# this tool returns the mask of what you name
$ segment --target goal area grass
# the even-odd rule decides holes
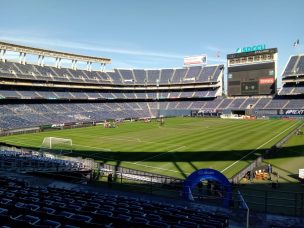
[[[210,118],[177,117],[175,118],[167,118],[162,126],[155,120],[146,123],[142,121],[128,122],[121,123],[118,128],[105,128],[101,125],[91,127],[71,129],[1,137],[0,142],[23,147],[39,149],[44,139],[48,137],[71,139],[73,143],[71,156],[79,156],[93,158],[98,161],[111,164],[179,178],[185,178],[195,170],[203,168],[212,168],[220,171],[229,178],[245,167],[261,153],[268,149],[283,138],[297,127],[301,125],[304,121],[294,120],[233,120]],[[288,163],[288,159],[294,159],[297,153],[290,153],[279,157],[286,160],[288,165],[292,167],[293,163]],[[302,145],[297,144],[287,144],[288,148],[293,150]]]

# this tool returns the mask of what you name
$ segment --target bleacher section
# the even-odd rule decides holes
[[[279,92],[279,94],[283,96],[290,95],[299,95],[304,94],[304,55],[297,55],[295,56],[291,56],[285,68],[282,76],[282,80],[283,86]]]
[[[108,92],[90,91],[92,92],[82,91],[77,92],[73,91],[69,92],[59,91],[48,91],[30,90],[32,91],[26,90],[0,90],[0,98],[17,99],[48,99],[52,100],[56,99],[60,99],[77,100],[82,99],[87,100],[98,99],[102,100],[106,99],[110,100],[117,99],[157,99],[157,93],[161,93],[160,94],[159,98],[163,98],[167,99],[174,98],[190,98],[194,97],[201,98],[216,97],[217,90],[213,91],[214,90],[203,90],[196,92],[193,91],[189,92],[181,92],[183,91],[175,92],[170,92],[166,93],[162,92],[147,91],[135,92],[127,92],[119,91],[110,93]]]
[[[120,195],[112,195],[100,192],[84,191],[78,191],[51,187],[29,186],[24,181],[11,177],[6,177],[0,176],[0,199],[1,203],[0,210],[0,226],[7,227],[201,227],[226,228],[229,224],[229,218],[219,212],[215,213],[205,211],[200,208],[193,205],[187,206],[163,202],[153,201]]]
[[[58,68],[50,66],[41,66],[30,64],[23,64],[12,62],[0,62],[0,77],[7,78],[14,78],[31,80],[68,82],[102,84],[126,85],[130,84],[145,85],[169,84],[217,82],[223,71],[223,65],[209,66],[198,66],[180,69],[149,70],[131,69],[114,69],[114,71],[103,72],[97,71],[74,70],[65,68]]]
[[[203,110],[221,113],[224,109],[233,110],[260,109],[299,109],[304,108],[303,97],[293,97],[304,93],[303,73],[304,57],[300,55],[291,57],[283,73],[283,87],[280,92],[284,97],[278,96],[274,98],[268,97],[231,97],[227,98],[221,97],[223,70],[224,65],[200,66],[195,66],[176,69],[116,69],[106,72],[58,68],[50,66],[41,66],[30,64],[23,64],[12,62],[0,62],[0,76],[4,80],[12,80],[23,83],[26,79],[30,84],[26,86],[14,84],[0,86],[0,98],[4,101],[0,106],[0,129],[26,128],[48,124],[77,123],[103,121],[108,119],[125,118],[137,118],[156,117],[160,110],[168,111],[177,110]],[[32,82],[41,83],[45,87],[37,86],[30,86]],[[54,86],[46,86],[48,82],[52,82]],[[294,95],[290,98],[286,98],[287,95]],[[76,82],[78,87],[73,87]]]
[[[97,122],[112,119],[120,118],[124,119],[131,118],[136,118],[157,117],[158,109],[163,110],[216,110],[220,112],[225,109],[237,110],[254,109],[264,110],[271,109],[304,109],[304,99],[263,98],[225,98],[216,98],[216,99],[205,101],[184,101],[144,102],[131,102],[109,103],[58,103],[36,104],[8,104],[0,106],[0,129],[25,128],[47,124],[52,124],[88,122]],[[159,109],[157,105],[159,103]]]
[[[11,171],[16,172],[28,172],[32,171],[41,172],[57,172],[76,171],[80,171],[86,169],[82,163],[78,162],[63,160],[47,157],[45,157],[18,152],[6,151],[0,151],[0,170]]]

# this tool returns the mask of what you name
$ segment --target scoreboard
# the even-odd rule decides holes
[[[227,55],[228,81],[228,96],[243,96],[266,95],[274,95],[276,92],[277,64],[277,51],[276,47],[271,49],[267,49],[248,52],[239,53],[231,54]]]

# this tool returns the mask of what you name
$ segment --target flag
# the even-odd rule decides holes
[[[295,47],[299,45],[299,39],[296,39],[298,40],[293,43],[293,47]]]
[[[220,58],[221,57],[220,52],[221,51],[217,51],[215,54],[216,59],[217,58]]]

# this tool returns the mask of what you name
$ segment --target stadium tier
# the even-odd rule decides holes
[[[0,76],[3,82],[0,87],[0,98],[1,102],[0,109],[0,129],[4,130],[9,129],[35,127],[48,124],[54,124],[98,122],[110,119],[148,118],[161,116],[191,115],[191,111],[200,111],[204,113],[216,113],[216,114],[239,111],[250,115],[255,110],[275,110],[280,113],[287,109],[300,110],[304,108],[304,98],[300,95],[304,93],[303,75],[304,55],[291,56],[283,74],[283,86],[280,92],[281,96],[256,96],[222,97],[224,65],[207,65],[186,67],[177,69],[115,69],[111,71],[95,71],[71,68],[60,68],[53,66],[47,66],[5,61],[0,63]]]
[[[238,141],[239,137],[244,134],[241,125],[251,130],[259,141],[261,136],[259,131],[252,130],[249,122],[241,121],[234,128],[233,121],[227,120],[230,125],[217,124],[214,119],[192,119],[196,121],[208,122],[205,128],[214,128],[218,125],[224,133],[221,140],[206,139],[207,143],[216,145],[205,150],[201,144],[193,140],[189,130],[193,130],[201,142],[209,130],[196,128],[199,122],[188,123],[188,118],[178,118],[185,122],[178,126],[170,127],[174,122],[174,118],[165,120],[166,125],[163,117],[187,116],[201,116],[239,119],[298,118],[303,119],[304,109],[304,55],[291,56],[282,75],[283,86],[277,94],[277,49],[267,49],[267,55],[259,52],[239,53],[227,55],[227,96],[223,94],[224,88],[224,64],[196,65],[164,69],[116,69],[104,71],[104,66],[112,60],[101,58],[63,53],[63,56],[52,56],[59,52],[46,51],[46,56],[39,55],[37,64],[26,63],[23,48],[18,62],[6,61],[2,56],[0,63],[0,136],[10,136],[15,134],[36,133],[44,135],[42,139],[31,139],[39,141],[39,146],[34,147],[30,142],[17,146],[13,138],[2,142],[0,150],[0,172],[9,172],[19,171],[18,175],[49,175],[61,184],[60,179],[73,177],[74,189],[87,189],[78,191],[38,185],[39,179],[31,184],[0,174],[0,226],[7,227],[193,227],[217,227],[226,228],[233,221],[232,217],[221,214],[216,201],[224,199],[226,209],[246,209],[248,205],[240,205],[239,197],[231,199],[224,196],[221,191],[215,191],[217,179],[200,179],[196,185],[199,194],[192,195],[189,185],[180,193],[180,188],[184,178],[192,176],[191,169],[201,172],[198,167],[205,166],[209,162],[225,161],[210,155],[215,149],[221,157],[224,152],[236,157],[227,159],[227,168],[222,162],[219,174],[229,177],[229,183],[238,183],[250,171],[257,160],[249,166],[243,167],[243,158],[254,159],[257,153],[253,153],[271,142],[283,133],[298,126],[301,121],[281,121],[285,125],[291,125],[284,130],[274,130],[272,138],[262,145],[252,146],[242,140],[242,144],[246,144],[245,157],[241,152],[241,148],[224,147],[229,140]],[[214,197],[213,209],[207,212],[194,202],[188,203],[184,201],[175,201],[172,205],[167,198],[162,202],[134,197],[126,184],[127,196],[123,196],[122,191],[112,189],[119,181],[122,187],[124,179],[137,188],[147,185],[151,195],[156,192],[168,198],[178,186],[177,198],[188,195],[190,199],[208,204],[209,199],[201,196],[204,184],[207,195]],[[103,143],[102,147],[89,142],[87,146],[71,142],[82,138],[88,141],[90,128],[84,128],[88,137],[67,137],[52,135],[50,130],[76,128],[99,125],[105,128],[120,128],[124,134],[114,147],[110,146],[113,131],[109,130],[110,138],[105,134],[95,138]],[[154,135],[163,138],[166,134],[166,126],[175,135],[166,139],[151,140],[153,132],[144,139],[137,138],[132,130],[127,130],[120,122],[144,120],[131,125],[151,130],[148,124],[163,133]],[[108,190],[101,190],[86,181],[102,181],[106,176],[108,183]],[[44,66],[43,61],[44,57],[56,58],[56,66]],[[132,157],[133,147],[147,145],[138,149],[143,152],[139,159]],[[72,60],[71,68],[60,67],[61,57]],[[77,69],[76,62],[86,59],[87,69]],[[87,187],[74,184],[78,181],[74,174],[78,174]],[[100,63],[102,70],[92,70],[91,63]],[[63,161],[64,154],[68,154],[75,160]],[[186,161],[190,169],[179,166]],[[239,133],[233,134],[230,129],[238,128]],[[75,158],[74,156],[88,156],[88,159]],[[229,169],[237,163],[241,166],[234,169]],[[166,179],[159,181],[158,175],[162,175]],[[8,146],[16,152],[5,150]],[[145,151],[150,151],[151,155],[144,155]],[[167,176],[176,180],[167,181]],[[184,141],[192,143],[178,145]],[[196,157],[193,161],[186,156]],[[170,193],[161,192],[167,188]],[[131,158],[126,159],[118,156],[127,156]],[[213,131],[212,136],[220,133]],[[160,140],[169,141],[169,145]],[[259,125],[267,122],[262,120]],[[54,154],[48,153],[53,149]],[[190,155],[194,151],[199,153]]]
[[[99,192],[77,191],[57,188],[53,187],[27,186],[24,181],[8,177],[0,177],[0,198],[1,202],[0,211],[0,225],[5,227],[9,225],[11,227],[219,227],[226,228],[229,224],[229,217],[220,213],[207,212],[196,206],[186,206],[162,202],[146,200],[120,195],[121,196],[107,194]]]
[[[0,128],[4,129],[25,128],[49,124],[77,123],[90,122],[98,122],[111,119],[149,118],[158,116],[159,111],[167,112],[171,115],[175,113],[178,115],[178,110],[216,110],[221,113],[224,110],[242,110],[246,109],[250,106],[251,109],[264,110],[293,109],[304,109],[304,99],[287,99],[255,98],[238,98],[232,99],[215,98],[217,99],[202,101],[179,101],[149,102],[131,102],[109,103],[56,103],[34,104],[6,104],[0,106]]]
[[[298,55],[294,56],[291,56],[285,68],[282,76],[282,80],[283,86],[281,90],[279,92],[280,95],[303,95],[304,93],[304,55]]]
[[[181,69],[146,70],[128,69],[114,69],[114,71],[101,72],[101,71],[74,70],[66,68],[60,68],[48,66],[41,66],[30,64],[23,64],[12,62],[0,62],[0,77],[10,79],[14,78],[21,79],[45,81],[54,81],[76,83],[110,84],[119,85],[155,85],[162,84],[160,85],[176,84],[199,83],[218,82],[222,76],[224,65],[188,67]]]
[[[60,171],[64,172],[69,171],[79,171],[85,168],[82,163],[64,160],[57,159],[49,157],[42,157],[42,156],[26,154],[20,152],[4,151],[0,151],[0,169],[8,171],[34,171],[32,170],[45,172]]]

